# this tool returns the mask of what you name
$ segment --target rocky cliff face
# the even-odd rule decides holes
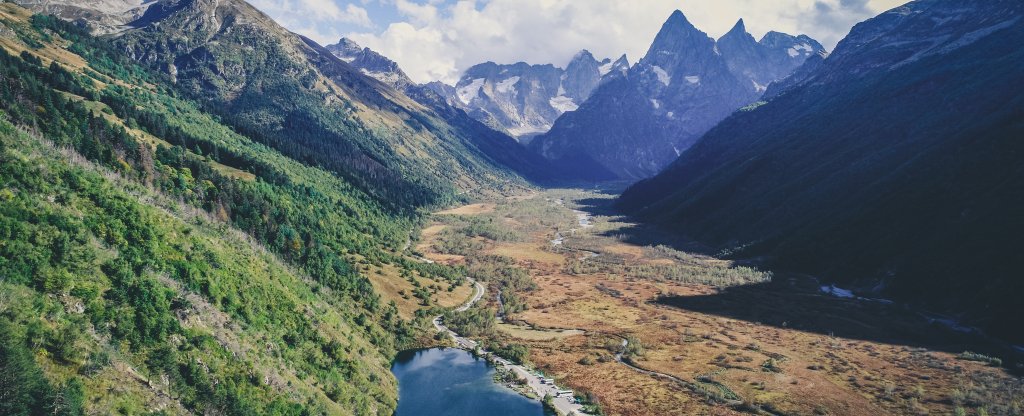
[[[476,65],[468,69],[456,85],[451,87],[438,83],[427,84],[431,89],[445,97],[450,104],[464,110],[478,120],[520,139],[526,139],[550,129],[554,121],[565,112],[576,110],[602,82],[622,76],[630,66],[624,55],[614,62],[610,59],[596,60],[589,51],[583,50],[575,56],[565,69],[549,65],[531,65],[524,63],[502,65],[491,62]]]
[[[785,76],[810,56],[823,53],[821,45],[806,36],[795,37],[773,32],[757,43],[745,30],[742,21],[718,43],[695,27],[677,10],[665,23],[642,60],[617,81],[603,83],[577,111],[565,114],[557,120],[552,129],[531,143],[531,148],[550,159],[570,164],[580,163],[595,171],[594,179],[611,177],[634,180],[653,175],[693,144],[696,139],[736,109],[756,101],[770,83]]]

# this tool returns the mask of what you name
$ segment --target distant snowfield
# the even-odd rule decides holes
[[[814,49],[811,45],[805,43],[803,44],[796,45],[786,50],[790,57],[796,57],[801,55],[813,53]]]

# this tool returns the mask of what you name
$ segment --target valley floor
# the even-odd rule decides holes
[[[824,294],[810,277],[771,274],[723,260],[657,244],[667,240],[657,232],[606,214],[613,195],[579,190],[548,190],[436,213],[413,250],[434,262],[471,265],[470,271],[488,262],[510,262],[527,273],[536,287],[503,293],[491,282],[482,305],[498,312],[507,307],[495,294],[513,292],[520,304],[493,328],[492,340],[529,346],[529,361],[562,384],[597,398],[606,414],[625,415],[750,413],[860,415],[895,414],[1014,414],[1020,411],[1024,390],[1021,380],[1000,369],[961,354],[972,345],[966,340],[908,310],[885,302],[838,298]],[[687,247],[677,240],[671,247]]]

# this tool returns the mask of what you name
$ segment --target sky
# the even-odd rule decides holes
[[[757,38],[771,30],[794,34],[806,34],[820,41],[829,51],[846,35],[854,24],[902,4],[908,0],[248,0],[288,29],[325,45],[335,43],[342,37],[347,37],[392,59],[415,81],[421,83],[437,80],[454,84],[465,69],[482,62],[548,64],[563,67],[581,49],[588,49],[599,59],[627,55],[631,64],[642,58],[660,27],[674,10],[680,9],[696,27],[717,39],[743,17],[747,30]]]

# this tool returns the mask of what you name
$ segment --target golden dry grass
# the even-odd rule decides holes
[[[420,303],[420,299],[413,296],[414,285],[405,278],[401,277],[399,269],[393,265],[385,264],[380,267],[372,267],[366,274],[375,290],[379,294],[387,301],[395,301],[400,315],[403,319],[413,319],[416,311],[423,307]],[[468,283],[457,287],[451,292],[447,291],[449,284],[445,282],[440,282],[418,276],[413,277],[421,286],[428,287],[435,285],[441,288],[432,294],[431,299],[434,304],[444,307],[454,307],[462,304],[472,295],[473,289]]]
[[[566,259],[562,255],[544,250],[535,243],[527,242],[502,242],[495,245],[487,252],[491,254],[505,256],[521,261],[528,261],[559,265],[563,264]]]
[[[447,210],[437,212],[438,215],[476,215],[494,212],[497,204],[491,203],[477,203],[458,207]]]
[[[600,247],[603,252],[613,253],[628,257],[635,259],[638,259],[644,256],[642,247],[634,245],[622,243],[612,243]]]
[[[421,232],[420,239],[420,243],[416,245],[415,250],[423,255],[424,258],[438,263],[453,265],[464,263],[464,256],[439,253],[433,249],[433,244],[438,234],[445,229],[447,225],[434,223],[424,228]]]
[[[578,335],[584,335],[583,331],[572,329],[535,329],[523,326],[505,323],[498,323],[496,327],[503,334],[515,339],[531,341],[552,341]]]

